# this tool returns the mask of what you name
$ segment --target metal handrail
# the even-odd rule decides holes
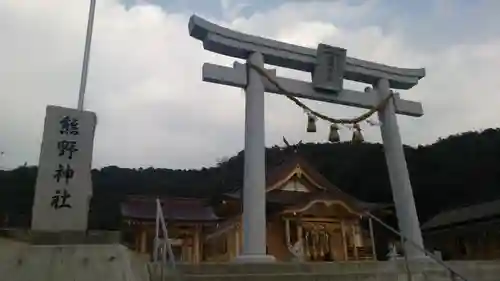
[[[176,269],[175,258],[172,248],[171,242],[168,235],[167,225],[165,221],[162,206],[160,201],[157,197],[156,202],[156,226],[154,243],[154,247],[153,260],[156,265],[160,260],[160,272],[161,280],[164,281],[165,275],[164,270],[169,263],[171,265],[172,269]],[[163,239],[160,238],[160,230],[162,235]],[[160,251],[161,249],[161,257],[159,257]]]
[[[425,254],[436,262],[451,273],[452,280],[455,280],[454,276],[458,277],[464,281],[468,281],[468,279],[450,267],[434,254],[416,243],[397,230],[385,223],[380,219],[369,212],[364,212],[364,216],[365,215],[374,220],[387,229],[397,235],[401,238],[402,242],[409,242],[413,246]],[[405,254],[405,263],[409,274],[409,278],[411,278],[410,276],[407,258]]]

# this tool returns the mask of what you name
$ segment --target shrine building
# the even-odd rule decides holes
[[[343,192],[329,181],[300,156],[295,154],[278,165],[267,169],[266,189],[267,241],[267,252],[281,262],[296,259],[298,254],[305,261],[343,261],[376,259],[374,243],[372,223],[367,227],[362,227],[363,213],[380,207],[379,204],[363,202]],[[165,219],[168,225],[168,232],[175,258],[180,262],[193,263],[223,261],[230,261],[241,253],[243,237],[241,222],[241,187],[238,192],[221,195],[217,203],[209,203],[211,200],[195,198],[160,198]],[[124,239],[131,248],[141,253],[151,255],[155,236],[156,198],[144,196],[132,196],[121,204],[121,211],[124,222]]]
[[[428,247],[434,250],[440,251],[444,260],[495,260],[500,259],[500,200],[491,201],[480,203],[441,212],[422,225],[423,235]]]

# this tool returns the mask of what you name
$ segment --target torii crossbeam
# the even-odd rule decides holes
[[[425,75],[425,69],[404,69],[367,61],[346,57],[346,50],[322,45],[316,50],[238,32],[219,26],[194,15],[189,20],[189,32],[192,37],[202,41],[204,49],[220,54],[247,60],[247,64],[264,69],[264,63],[312,73],[313,83],[292,79],[277,77],[275,70],[265,70],[274,79],[293,96],[297,97],[362,108],[374,108],[391,94],[391,89],[409,89],[416,85]],[[203,66],[203,81],[243,88],[246,92],[243,206],[243,254],[236,259],[242,262],[262,262],[275,260],[266,254],[265,176],[265,135],[264,112],[264,92],[281,93],[274,85],[260,75],[258,71],[235,62],[233,68],[206,63]],[[396,113],[417,117],[423,115],[422,105],[417,102],[403,100],[396,94],[378,113],[381,124],[381,131],[388,170],[401,233],[414,243],[405,243],[405,253],[408,258],[418,258],[425,255],[414,244],[423,249],[423,242],[401,139],[397,123]],[[342,89],[342,79],[352,80],[372,85],[375,89],[365,92]]]

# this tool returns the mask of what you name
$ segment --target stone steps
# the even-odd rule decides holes
[[[389,262],[359,261],[361,262],[333,262],[329,263],[325,262],[319,263],[282,263],[254,264],[250,265],[246,264],[224,263],[203,263],[198,265],[184,264],[177,264],[177,269],[184,274],[251,274],[284,273],[331,273],[333,272],[342,274],[357,273],[375,273],[398,272],[406,272],[406,266],[403,261]],[[500,262],[494,263],[475,263],[472,267],[466,263],[457,262],[449,265],[454,268],[469,269],[500,269]],[[415,271],[439,271],[444,270],[440,265],[431,261],[426,262],[411,263],[411,269]]]
[[[182,275],[182,281],[199,281],[203,280],[210,281],[313,281],[392,281],[406,280],[407,276],[403,274],[389,273],[380,273],[376,274],[372,273],[351,273],[347,274],[323,273],[292,273],[288,274],[282,273],[277,274],[233,274],[211,275]],[[451,281],[448,276],[443,276],[435,275],[429,276],[425,279],[420,276],[414,275],[412,280],[417,281]]]
[[[275,274],[270,273],[266,274],[183,274],[179,276],[171,275],[166,275],[165,280],[174,281],[228,281],[312,281],[372,281],[407,281],[407,275],[400,273],[351,273],[347,274],[325,273],[277,273]],[[412,281],[452,281],[450,276],[446,275],[441,272],[434,272],[436,273],[416,274],[412,274]],[[157,275],[152,277],[151,281],[161,281],[160,276]],[[469,280],[472,281],[498,281],[498,277],[497,279],[493,279]]]
[[[175,273],[170,270],[164,270],[167,276],[166,280],[187,281],[199,281],[203,280],[212,281],[303,281],[307,280],[330,281],[408,281],[406,267],[403,261],[379,262],[367,261],[365,262],[307,263],[280,263],[258,264],[231,264],[203,263],[198,265],[178,264]],[[500,281],[500,261],[455,261],[446,263],[470,281]],[[460,281],[458,278],[452,280],[448,271],[435,262],[429,261],[411,263],[410,268],[412,275],[412,281]],[[150,264],[152,271],[151,281],[159,281],[159,265]]]

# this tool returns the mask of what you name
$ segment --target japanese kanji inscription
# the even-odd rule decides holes
[[[96,117],[94,113],[67,108],[52,106],[47,106],[46,116],[36,186],[33,212],[32,229],[46,231],[83,231],[87,229],[88,206],[92,192],[91,173],[91,167],[94,135],[96,123]]]

